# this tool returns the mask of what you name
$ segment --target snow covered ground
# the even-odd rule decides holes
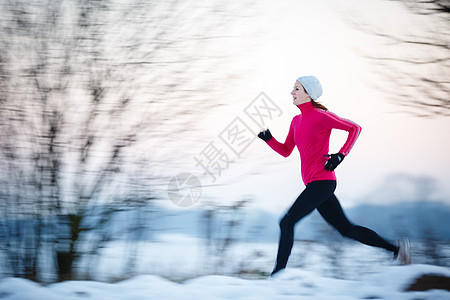
[[[274,278],[267,278],[267,274],[272,268],[277,245],[270,243],[245,243],[235,244],[220,252],[216,246],[205,247],[205,241],[180,235],[167,235],[159,237],[157,242],[145,243],[140,246],[133,274],[124,276],[128,258],[126,254],[129,250],[127,243],[116,243],[105,249],[98,260],[88,262],[95,263],[95,281],[72,281],[43,285],[28,280],[8,277],[0,280],[0,300],[52,300],[91,299],[95,300],[144,299],[210,300],[215,299],[368,299],[450,299],[450,292],[443,289],[435,289],[413,292],[405,290],[419,277],[430,274],[444,276],[450,278],[450,268],[428,265],[416,260],[416,264],[408,266],[398,266],[391,258],[390,254],[378,249],[354,243],[320,243],[309,241],[296,241],[287,269]],[[79,269],[86,268],[81,261]]]
[[[377,272],[369,275],[363,276],[358,280],[342,280],[320,276],[313,272],[296,269],[287,269],[275,278],[254,280],[223,276],[204,276],[178,283],[152,275],[143,275],[115,283],[103,283],[91,281],[70,281],[43,286],[25,279],[7,278],[0,281],[0,300],[68,300],[91,299],[100,300],[131,299],[136,300],[161,299],[194,300],[205,299],[209,300],[220,299],[353,299],[427,299],[440,300],[450,299],[450,292],[438,289],[418,292],[405,291],[419,277],[424,274],[439,274],[450,278],[450,272],[448,268],[426,265],[411,265],[409,266],[397,266],[383,267]]]
[[[270,273],[273,267],[277,250],[278,243],[236,242],[224,247],[220,241],[214,241],[208,247],[205,240],[182,235],[159,235],[153,242],[142,242],[136,254],[136,263],[132,275],[156,275],[176,281],[182,281],[188,278],[198,277],[208,275],[219,275],[236,276],[247,279],[259,279]],[[322,276],[350,280],[357,280],[362,275],[368,275],[379,272],[380,268],[394,266],[399,263],[392,260],[392,254],[386,251],[341,238],[335,241],[320,242],[305,240],[295,242],[288,264],[288,268],[296,268]],[[89,266],[95,265],[95,272],[93,279],[110,282],[129,277],[127,267],[129,248],[128,243],[118,241],[103,250],[98,260],[82,261],[79,266],[80,270],[89,269]],[[421,243],[412,242],[412,248],[413,262],[417,264],[435,264],[422,255],[426,250]],[[439,252],[443,257],[440,262],[441,266],[450,266],[450,247],[448,245]]]
[[[440,275],[450,278],[450,268],[430,265],[419,253],[423,253],[418,242],[412,244],[414,264],[409,266],[399,266],[386,251],[356,243],[337,240],[324,243],[310,240],[296,241],[286,270],[273,278],[267,277],[273,266],[277,248],[277,243],[251,242],[235,242],[224,248],[218,240],[209,245],[205,240],[184,235],[167,234],[155,236],[153,241],[142,241],[138,244],[119,241],[109,244],[96,259],[81,261],[78,265],[79,275],[82,279],[87,269],[93,281],[69,281],[43,285],[24,279],[7,277],[0,280],[0,300],[59,300],[84,299],[101,300],[178,299],[182,300],[239,299],[398,299],[450,299],[450,291],[435,289],[419,292],[405,291],[422,275]],[[138,246],[134,254],[135,260],[130,269],[130,250],[131,246]],[[48,273],[45,281],[51,282],[55,280],[54,275]],[[448,258],[448,246],[442,254]],[[445,266],[449,265],[447,260],[442,260]]]

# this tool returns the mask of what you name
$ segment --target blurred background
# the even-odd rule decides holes
[[[450,167],[449,1],[365,0],[271,1],[85,0],[77,1],[5,0],[0,2],[0,168],[0,277],[16,276],[44,282],[72,279],[117,280],[140,274],[156,274],[176,280],[207,274],[225,274],[249,277],[265,276],[273,267],[278,237],[278,220],[304,187],[300,177],[300,162],[297,150],[288,158],[280,157],[255,136],[260,129],[269,128],[277,139],[284,142],[292,117],[299,113],[290,94],[297,76],[317,75],[325,89],[320,101],[332,111],[363,126],[362,133],[350,155],[337,170],[338,188],[336,193],[350,218],[393,240],[407,234],[413,242],[415,262],[450,266],[450,186],[447,174]],[[362,267],[368,273],[377,265],[392,264],[389,254],[344,240],[314,214],[297,225],[297,241],[290,263],[292,267],[313,268],[330,276],[353,278]],[[332,132],[331,152],[338,151],[346,139],[346,132]],[[174,204],[173,193],[192,203],[182,206]],[[181,173],[196,179],[192,184]]]

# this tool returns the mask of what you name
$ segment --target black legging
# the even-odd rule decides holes
[[[272,274],[280,270],[285,268],[293,245],[294,237],[294,226],[297,222],[317,208],[322,217],[331,225],[335,228],[344,236],[358,241],[367,245],[383,248],[393,252],[397,252],[397,247],[382,238],[376,233],[370,229],[352,224],[346,217],[338,200],[334,194],[336,187],[336,180],[324,180],[322,181],[316,181],[309,183],[285,215],[280,222],[281,231],[278,251],[276,265]]]

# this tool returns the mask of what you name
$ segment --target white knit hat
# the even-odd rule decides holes
[[[320,81],[314,76],[304,76],[298,78],[297,81],[299,81],[305,89],[310,97],[314,100],[317,100],[322,94],[322,87]]]

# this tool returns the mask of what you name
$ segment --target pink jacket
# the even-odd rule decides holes
[[[345,143],[339,152],[345,156],[349,153],[356,141],[361,131],[361,127],[357,124],[349,120],[341,118],[331,112],[316,108],[313,105],[311,101],[297,106],[300,108],[301,114],[294,117],[291,123],[289,131],[286,140],[283,144],[273,138],[266,142],[270,147],[281,155],[285,157],[289,156],[296,145],[300,153],[301,163],[301,173],[303,181],[305,185],[313,181],[324,180],[336,180],[336,176],[334,172],[325,170],[324,165],[328,158],[326,156],[329,151],[329,142],[331,131],[333,128],[347,131],[349,133]]]

